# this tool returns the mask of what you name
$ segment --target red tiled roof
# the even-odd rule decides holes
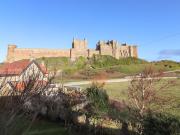
[[[0,66],[0,76],[16,75],[20,75],[29,65],[29,63],[30,65],[32,61],[28,60],[20,60],[22,61],[17,61],[12,63],[8,63],[4,64],[1,68]],[[41,68],[42,72],[46,74],[47,72],[46,68],[44,66],[40,65],[39,67]]]

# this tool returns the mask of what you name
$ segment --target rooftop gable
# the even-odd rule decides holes
[[[0,68],[0,76],[12,76],[19,75],[25,71],[32,63],[35,63],[39,69],[44,73],[42,74],[47,74],[47,69],[44,67],[46,66],[40,65],[36,62],[33,60],[34,61],[26,60],[19,60],[21,61],[16,61],[12,63],[6,63],[2,66]]]

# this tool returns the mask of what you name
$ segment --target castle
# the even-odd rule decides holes
[[[72,59],[73,60],[81,56],[86,57],[91,57],[95,54],[104,55],[109,55],[114,57],[118,59],[122,57],[138,57],[137,48],[137,46],[132,46],[125,44],[120,44],[116,41],[113,41],[115,40],[104,42],[106,41],[99,41],[96,46],[96,49],[88,49],[88,43],[86,39],[82,40],[74,39],[73,38],[72,47],[73,48],[64,50],[60,49],[35,49],[21,48],[17,48],[17,46],[15,45],[9,45],[7,55],[6,62],[13,62],[18,60],[35,58],[48,57],[68,57]]]

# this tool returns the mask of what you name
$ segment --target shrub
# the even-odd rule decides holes
[[[92,103],[93,110],[94,110],[96,114],[106,113],[108,111],[109,99],[109,98],[106,92],[103,88],[103,84],[93,83],[90,87],[86,89],[86,92],[88,100]]]
[[[145,64],[149,62],[146,61],[138,58],[130,57],[117,59],[111,56],[105,55],[95,55],[91,58],[90,59],[90,63],[95,67],[101,68],[103,67],[107,67],[121,65],[137,64]]]
[[[90,59],[90,63],[95,67],[100,67],[98,68],[113,66],[113,65],[117,65],[118,63],[118,59],[115,58],[111,56],[105,55],[95,55]]]
[[[80,73],[85,76],[85,79],[91,78],[98,74],[98,71],[97,70],[92,68],[87,67],[83,69]]]
[[[143,130],[144,134],[145,135],[175,135],[179,133],[180,133],[180,120],[174,116],[166,114],[153,114],[149,113],[145,118],[143,123],[144,131]]]

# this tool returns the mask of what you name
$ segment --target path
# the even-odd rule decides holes
[[[64,84],[64,86],[74,86],[85,85],[90,84],[93,82],[91,81],[79,81],[77,82],[69,82]],[[105,83],[109,83],[122,82],[127,82],[132,80],[132,78],[131,77],[128,77],[124,78],[114,79],[104,80]],[[178,77],[161,77],[164,79],[175,79]]]

